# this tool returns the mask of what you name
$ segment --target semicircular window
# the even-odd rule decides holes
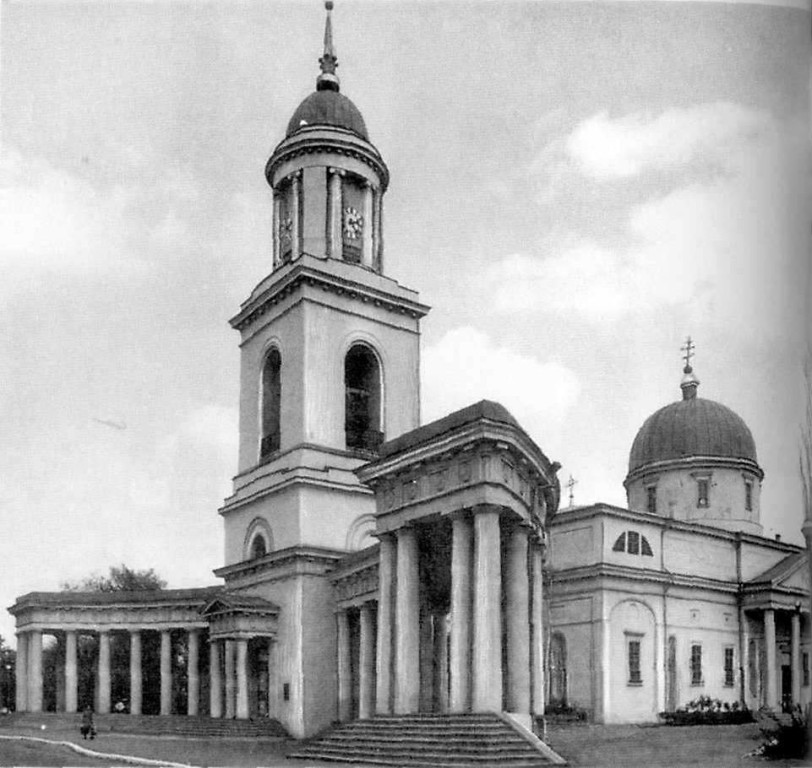
[[[629,530],[620,534],[613,545],[612,550],[616,552],[626,552],[633,555],[653,556],[653,551],[646,537],[633,530]]]

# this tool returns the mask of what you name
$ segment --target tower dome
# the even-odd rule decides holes
[[[684,520],[691,520],[726,529],[760,533],[759,512],[760,485],[764,474],[758,464],[756,446],[751,432],[744,420],[726,405],[697,396],[699,382],[690,363],[693,346],[689,337],[682,384],[682,399],[661,408],[646,419],[634,439],[630,452],[628,474],[624,482],[630,508]]]
[[[296,109],[288,124],[286,136],[289,137],[302,128],[313,126],[328,126],[342,128],[349,130],[361,137],[368,140],[368,133],[360,111],[351,100],[336,90],[326,90],[317,90],[308,96]]]

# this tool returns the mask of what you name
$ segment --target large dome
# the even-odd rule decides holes
[[[315,91],[304,100],[295,111],[288,125],[286,136],[290,136],[298,130],[307,126],[322,125],[339,127],[352,131],[363,139],[368,140],[367,130],[361,113],[351,100],[336,90],[323,89]]]
[[[696,397],[691,397],[661,408],[646,420],[640,429],[632,445],[629,461],[629,474],[649,464],[695,457],[711,457],[749,460],[757,464],[756,448],[751,432],[743,420],[729,408],[714,401]]]

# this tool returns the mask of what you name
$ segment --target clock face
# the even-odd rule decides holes
[[[286,217],[281,221],[280,230],[280,237],[284,242],[288,242],[292,240],[292,220],[290,217]]]
[[[345,237],[352,239],[356,239],[360,238],[363,232],[363,218],[354,207],[347,207],[344,211],[344,225],[343,230]]]

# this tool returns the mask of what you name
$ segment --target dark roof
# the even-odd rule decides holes
[[[757,464],[756,448],[751,432],[743,420],[729,408],[711,400],[694,397],[670,404],[660,409],[646,420],[635,437],[630,453],[629,464],[629,473],[649,464],[692,457],[714,457],[749,460]]]
[[[17,598],[16,605],[31,604],[48,606],[71,605],[94,606],[127,603],[138,604],[142,603],[193,602],[204,603],[223,590],[221,586],[200,588],[101,592],[82,591],[31,592]]]
[[[482,419],[503,423],[523,431],[514,417],[499,403],[487,400],[482,400],[430,423],[413,430],[382,444],[378,453],[381,459],[401,452]]]
[[[777,564],[755,577],[749,580],[750,583],[771,583],[774,581],[779,580],[790,572],[801,562],[806,562],[807,553],[804,549],[804,551],[793,553],[782,559]]]
[[[340,127],[350,130],[364,139],[368,140],[367,130],[361,113],[351,100],[339,92],[331,90],[318,90],[309,95],[297,108],[289,122],[287,129],[286,136],[290,136],[300,129],[307,126],[324,125]]]
[[[279,606],[259,596],[247,594],[222,592],[220,594],[216,594],[210,599],[201,612],[206,613],[210,612],[214,605],[221,603],[229,609],[234,610],[245,609],[260,610],[278,612]]]

